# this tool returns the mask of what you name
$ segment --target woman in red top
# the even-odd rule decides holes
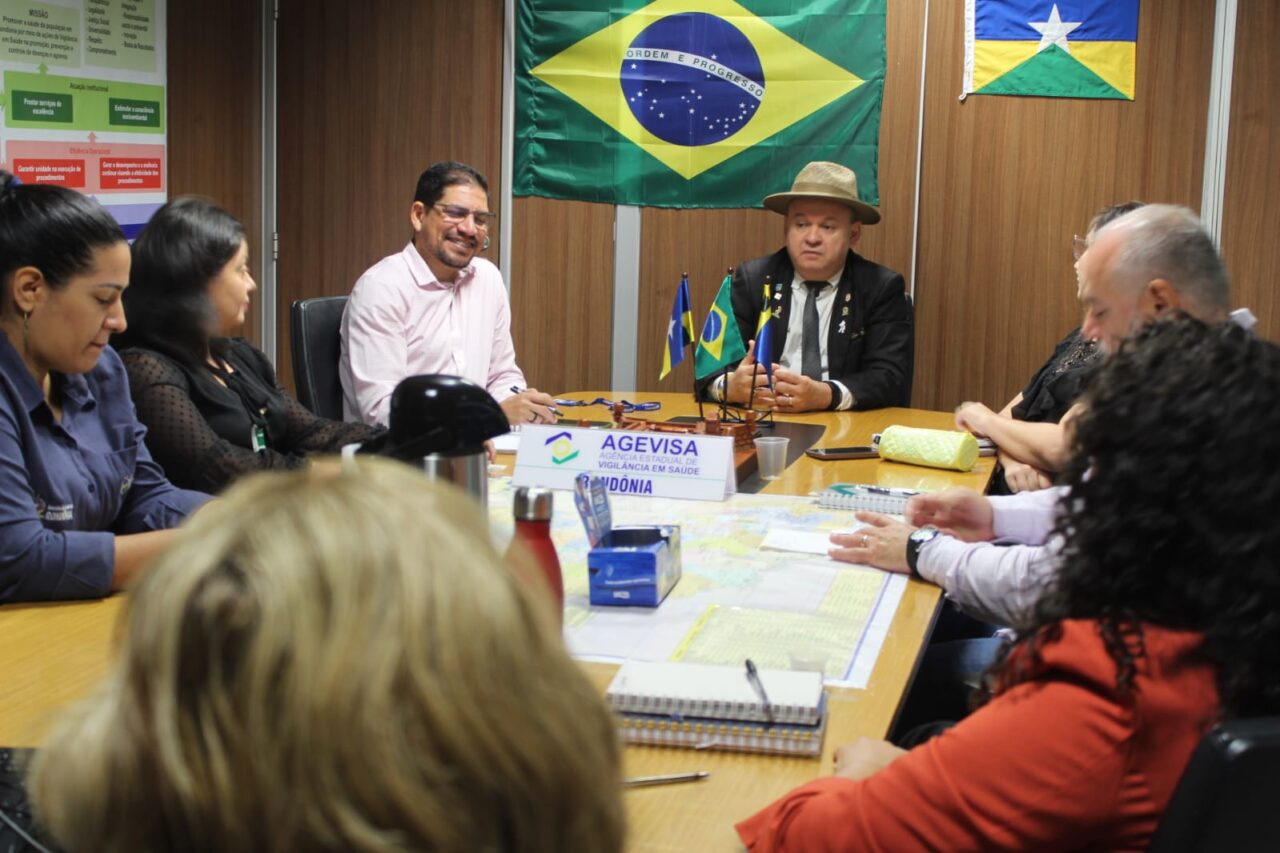
[[[1271,517],[1280,497],[1280,349],[1230,324],[1217,328],[1182,319],[1152,326],[1107,363],[1086,396],[1087,412],[1077,421],[1066,479],[1072,488],[1058,525],[1066,540],[1061,576],[1038,603],[1032,624],[1021,626],[1022,640],[989,675],[995,697],[963,722],[908,752],[868,739],[838,750],[835,775],[798,788],[736,827],[751,851],[804,850],[1145,849],[1197,741],[1219,718],[1280,714],[1280,621],[1279,528]]]

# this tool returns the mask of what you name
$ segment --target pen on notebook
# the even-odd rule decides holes
[[[912,497],[920,494],[919,491],[907,489],[873,486],[866,486],[865,490],[870,493],[898,497]]]
[[[771,704],[754,662],[749,658],[745,660],[746,677],[752,688],[761,701],[766,720],[769,725],[773,725],[775,721],[772,711]]]
[[[514,394],[521,394],[526,389],[522,389],[518,386],[514,385],[510,387],[510,391]],[[558,417],[562,414],[560,410],[554,406],[546,406],[550,411]]]
[[[677,773],[647,776],[632,777],[624,779],[623,787],[637,787],[698,781],[709,777],[710,773],[706,771],[692,771],[694,772]]]

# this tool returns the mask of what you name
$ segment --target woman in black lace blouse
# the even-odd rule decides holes
[[[130,285],[123,295],[129,328],[112,342],[121,350],[138,416],[148,429],[147,444],[174,484],[216,493],[239,475],[254,471],[300,467],[309,453],[338,451],[344,444],[367,441],[382,435],[382,428],[320,419],[282,389],[266,356],[244,339],[226,337],[242,324],[255,284],[248,270],[248,247],[243,225],[223,209],[200,198],[179,198],[161,207],[134,241]]]
[[[1039,369],[1022,392],[1016,395],[998,414],[979,402],[965,402],[957,410],[957,426],[996,440],[1000,466],[990,488],[991,494],[1006,494],[1044,488],[1052,485],[1054,474],[1065,460],[1066,441],[1062,423],[1088,385],[1103,356],[1096,342],[1083,338],[1078,326],[1059,342],[1051,356]],[[1072,253],[1077,259],[1095,232],[1116,219],[1143,206],[1143,202],[1131,201],[1110,206],[1097,214],[1090,222],[1084,242],[1077,237]]]

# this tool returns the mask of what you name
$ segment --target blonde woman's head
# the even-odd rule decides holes
[[[543,850],[620,848],[623,821],[618,790],[618,749],[608,714],[594,688],[566,655],[544,592],[515,574],[491,547],[485,520],[462,495],[394,462],[363,461],[356,473],[266,475],[244,481],[196,516],[182,539],[131,592],[119,665],[96,695],[66,715],[37,765],[32,785],[39,811],[59,841],[71,850]]]

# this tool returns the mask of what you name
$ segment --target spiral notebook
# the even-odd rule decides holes
[[[894,489],[855,483],[835,483],[819,494],[817,499],[820,506],[839,509],[862,510],[899,515],[904,514],[907,500],[921,492],[905,489]]]
[[[788,755],[817,756],[821,754],[826,724],[825,708],[820,706],[817,723],[810,725],[795,725],[759,723],[643,714],[615,714],[622,741],[629,743],[732,751],[774,753]]]
[[[626,661],[617,673],[606,694],[607,701],[616,712],[659,716],[663,718],[697,718],[715,723],[727,721],[768,722],[764,706],[742,667],[676,662]],[[767,694],[774,721],[779,724],[811,726],[822,720],[823,676],[818,672],[761,669],[758,676]]]

